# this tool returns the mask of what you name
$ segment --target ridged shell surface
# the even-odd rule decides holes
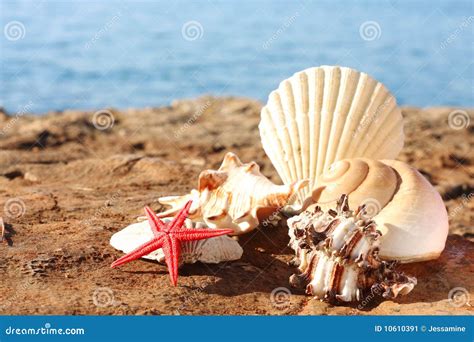
[[[303,179],[310,179],[310,184],[299,192],[298,203],[302,203],[317,183],[321,174],[334,162],[345,158],[364,157],[375,159],[395,159],[403,146],[404,140],[402,116],[395,99],[383,85],[365,73],[345,67],[331,66],[321,66],[304,70],[281,82],[278,89],[272,92],[265,107],[261,110],[261,120],[259,127],[263,147],[285,185]]]
[[[198,261],[205,263],[217,263],[227,261],[237,260],[241,258],[243,250],[237,241],[227,236],[221,236],[208,239],[192,241],[181,242],[180,264],[187,263],[194,263]],[[153,238],[153,234],[148,222],[146,220],[128,226],[115,234],[111,238],[110,243],[113,247],[126,253],[130,252],[139,246],[149,241]],[[146,259],[164,262],[164,255],[161,248],[143,257]],[[204,223],[196,222],[186,219],[185,226],[189,228],[208,228]],[[173,219],[165,218],[163,222],[169,222]]]
[[[356,158],[336,162],[320,177],[318,185],[304,207],[311,201],[324,210],[332,209],[342,194],[347,194],[349,198],[349,205],[353,208],[364,205],[367,218],[372,218],[377,224],[378,228],[383,234],[380,243],[380,258],[388,260],[397,260],[403,262],[415,262],[437,258],[444,249],[449,228],[447,212],[441,197],[434,187],[414,168],[401,161],[389,160],[383,160],[379,161],[361,158]]]
[[[332,302],[347,302],[360,301],[370,294],[377,294],[387,298],[393,298],[400,294],[406,294],[411,291],[416,284],[416,279],[405,275],[394,270],[396,263],[392,262],[381,261],[378,256],[378,251],[381,233],[377,229],[376,223],[364,217],[364,207],[360,207],[354,212],[349,210],[347,195],[340,198],[335,210],[323,211],[320,207],[316,207],[311,211],[306,211],[288,220],[290,240],[290,246],[297,253],[293,263],[299,266],[300,274],[293,275],[290,279],[291,285],[297,287],[306,286],[306,292],[318,298]]]
[[[160,197],[158,202],[172,207],[156,216],[161,217],[170,217],[180,210],[187,201],[193,201],[188,217],[197,221],[202,221],[212,228],[224,228],[233,229],[236,234],[241,234],[249,231],[257,227],[261,221],[266,219],[278,212],[281,208],[289,203],[298,190],[307,184],[307,180],[301,180],[285,185],[277,185],[273,183],[261,173],[258,165],[254,162],[243,164],[235,154],[228,152],[218,170],[206,170],[200,173],[197,189],[192,190],[190,194],[179,196]]]

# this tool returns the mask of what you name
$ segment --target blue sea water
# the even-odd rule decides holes
[[[469,0],[423,1],[396,0],[374,1],[145,1],[21,1],[1,0],[0,11],[2,34],[0,38],[0,105],[10,112],[25,111],[38,113],[71,108],[92,109],[107,107],[120,108],[167,105],[175,98],[194,97],[203,94],[247,96],[265,101],[270,91],[276,88],[281,80],[304,68],[325,64],[350,66],[370,74],[387,85],[402,105],[431,106],[440,105],[474,107],[473,61],[474,21],[473,2]]]

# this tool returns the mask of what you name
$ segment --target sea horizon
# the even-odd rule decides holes
[[[167,106],[175,99],[192,98],[204,95],[247,97],[265,103],[270,92],[278,87],[279,82],[306,68],[322,65],[348,66],[367,73],[387,86],[401,106],[432,107],[474,107],[473,91],[472,28],[474,21],[472,5],[469,1],[457,1],[457,7],[442,1],[420,1],[414,2],[394,0],[353,2],[339,1],[303,1],[297,2],[243,1],[238,3],[217,1],[139,2],[119,1],[102,3],[93,1],[81,2],[47,1],[35,2],[23,1],[3,1],[0,8],[2,21],[0,106],[10,113],[24,111],[38,114],[69,109],[93,110],[103,108],[138,108]]]

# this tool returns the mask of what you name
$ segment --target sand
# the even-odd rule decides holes
[[[264,227],[241,237],[239,241],[244,248],[242,260],[217,265],[193,264],[180,268],[179,287],[170,287],[166,266],[151,262],[136,261],[118,269],[110,269],[110,263],[123,254],[108,245],[110,236],[142,215],[144,204],[158,211],[163,209],[157,200],[160,196],[185,193],[196,186],[198,174],[204,169],[218,167],[226,151],[235,152],[244,162],[257,161],[265,175],[278,182],[278,177],[260,145],[258,131],[260,103],[244,98],[206,98],[175,101],[170,107],[121,110],[109,109],[105,114],[80,111],[67,111],[39,116],[0,113],[0,204],[4,209],[5,233],[0,249],[0,314],[308,314],[341,315],[368,314],[472,314],[472,309],[466,301],[454,302],[448,298],[450,292],[460,298],[474,297],[473,188],[473,126],[455,125],[451,120],[456,108],[404,108],[406,143],[400,158],[418,168],[442,195],[450,215],[450,233],[445,251],[438,260],[400,266],[402,270],[418,278],[418,284],[410,295],[390,301],[370,301],[364,305],[334,306],[313,299],[289,287],[288,278],[295,270],[287,264],[293,253],[287,246],[288,237],[284,226]],[[460,113],[474,119],[474,111],[465,109]]]

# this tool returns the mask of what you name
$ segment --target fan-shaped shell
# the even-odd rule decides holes
[[[293,262],[297,264],[301,273],[290,278],[290,283],[294,286],[306,285],[307,293],[328,301],[335,302],[340,301],[347,302],[363,300],[364,296],[370,292],[389,298],[410,292],[416,284],[416,279],[403,274],[394,270],[395,263],[380,260],[378,254],[381,233],[377,229],[376,223],[369,219],[365,218],[364,207],[360,207],[354,212],[349,209],[346,195],[342,195],[335,208],[324,212],[320,207],[316,207],[288,220],[290,240],[290,246],[296,251],[296,256]]]
[[[217,263],[227,261],[237,260],[241,258],[243,250],[237,241],[227,236],[221,236],[208,239],[192,241],[181,242],[180,264],[187,263],[194,263],[198,261],[205,263]],[[113,247],[126,253],[130,252],[141,245],[149,241],[154,237],[148,221],[143,221],[128,226],[116,233],[111,238],[110,243]],[[164,255],[161,248],[143,257],[150,260],[156,260],[160,262],[164,262]],[[208,228],[205,224],[186,219],[185,226],[189,228]],[[164,218],[163,222],[170,222],[172,218]]]
[[[404,140],[402,116],[395,99],[383,85],[366,74],[346,67],[322,66],[304,70],[281,82],[278,89],[272,92],[265,107],[261,110],[261,120],[259,127],[263,148],[285,184],[289,184],[302,179],[310,179],[310,184],[298,193],[301,204],[318,182],[321,174],[335,161],[348,158],[363,157],[374,159],[395,159],[403,146]]]
[[[380,255],[383,259],[410,262],[426,260],[437,258],[444,249],[449,229],[447,212],[440,195],[426,179],[415,169],[400,161],[390,160],[378,161],[360,158],[339,161],[333,164],[319,179],[318,187],[314,190],[311,201],[324,209],[332,208],[342,194],[347,194],[349,198],[349,205],[354,208],[364,204],[366,208],[366,216],[372,218],[377,224],[378,228],[383,234],[380,245]]]
[[[258,226],[259,222],[266,219],[277,212],[290,201],[293,195],[300,189],[307,184],[307,180],[300,180],[287,185],[276,185],[269,180],[260,172],[259,167],[254,161],[244,165],[234,153],[227,153],[222,164],[218,170],[207,170],[200,173],[198,190],[192,190],[190,194],[182,196],[171,196],[159,198],[160,203],[171,206],[169,210],[157,214],[158,217],[167,217],[172,216],[183,207],[186,202],[192,199],[193,203],[187,216],[194,220],[203,221],[211,228],[225,228],[234,229],[235,234],[241,234],[251,230]]]

